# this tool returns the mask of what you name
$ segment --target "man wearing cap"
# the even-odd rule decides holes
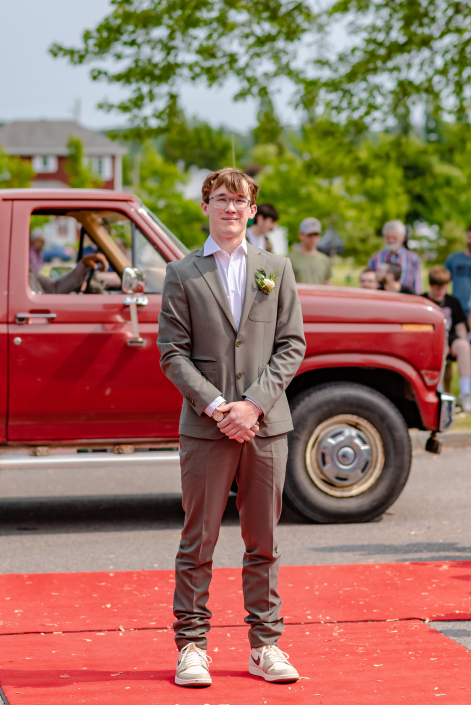
[[[318,243],[321,236],[321,224],[319,220],[313,217],[309,217],[304,219],[301,223],[299,231],[299,237],[301,241],[301,245],[296,246],[288,256],[292,264],[297,283],[320,284],[329,284],[332,274],[331,261],[329,257],[317,250]]]

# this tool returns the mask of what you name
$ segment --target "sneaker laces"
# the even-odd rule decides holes
[[[193,643],[189,643],[181,649],[181,665],[185,660],[185,667],[199,666],[202,665],[209,670],[208,664],[212,662],[212,658],[206,654],[206,652]]]
[[[278,663],[289,664],[288,657],[289,659],[289,654],[283,652],[275,645],[268,645],[263,647],[262,652],[263,656],[267,655],[270,662],[269,669],[273,666]]]

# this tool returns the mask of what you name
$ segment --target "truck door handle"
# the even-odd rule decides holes
[[[41,318],[53,320],[58,316],[54,313],[17,313],[15,319],[15,323],[20,325],[27,324],[30,319],[41,319]]]
[[[140,336],[139,332],[138,319],[137,306],[144,306],[148,305],[148,298],[144,296],[136,296],[134,295],[125,297],[123,304],[129,306],[132,329],[133,336],[126,341],[128,346],[135,347],[143,347],[145,344],[145,340]]]

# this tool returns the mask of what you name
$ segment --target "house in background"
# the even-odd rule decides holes
[[[35,175],[32,186],[39,188],[68,188],[68,176],[65,170],[67,155],[67,142],[71,136],[78,137],[82,141],[87,161],[91,168],[103,181],[103,189],[122,190],[122,157],[126,150],[100,133],[83,127],[77,122],[70,120],[59,121],[51,120],[35,120],[33,121],[14,121],[0,126],[0,145],[7,154],[18,157],[31,162]]]

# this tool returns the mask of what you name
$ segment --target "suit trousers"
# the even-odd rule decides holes
[[[242,573],[244,605],[248,614],[244,621],[250,625],[249,638],[252,649],[277,642],[283,630],[283,619],[279,616],[281,601],[277,588],[280,556],[273,533],[280,518],[287,457],[287,433],[271,437],[255,437],[241,444],[224,436],[218,441],[181,436],[180,462],[181,468],[183,504],[185,520],[176,561],[176,583],[174,601],[174,626],[176,645],[181,650],[188,642],[194,642],[201,648],[206,649],[211,613],[207,606],[212,573],[213,553],[218,539],[221,521],[233,480],[237,480],[238,488],[237,505],[245,548]]]

